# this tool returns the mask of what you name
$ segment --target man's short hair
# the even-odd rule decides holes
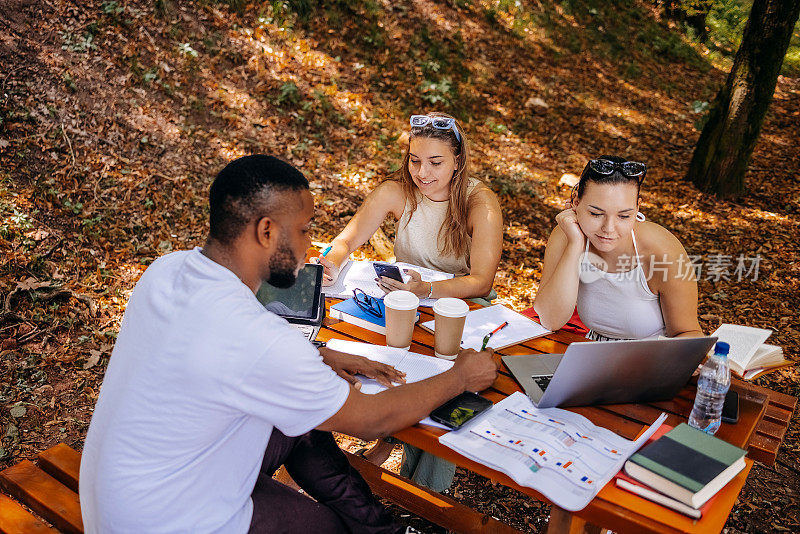
[[[265,216],[275,217],[282,209],[288,207],[283,202],[276,202],[279,192],[309,190],[309,182],[301,172],[291,165],[275,157],[266,155],[252,155],[239,158],[231,162],[219,172],[211,186],[209,197],[210,219],[210,238],[226,244],[236,239],[250,222]]]

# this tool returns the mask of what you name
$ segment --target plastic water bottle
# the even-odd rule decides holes
[[[725,397],[730,385],[730,371],[727,356],[729,352],[729,344],[724,342],[717,342],[714,351],[714,355],[708,359],[701,369],[697,389],[697,393],[688,423],[693,427],[712,435],[716,433],[720,425],[721,415]]]

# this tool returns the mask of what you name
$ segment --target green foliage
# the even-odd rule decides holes
[[[90,25],[82,36],[77,35],[71,32],[60,32],[61,37],[63,42],[62,49],[74,52],[88,52],[97,48],[94,39],[97,30],[96,26]]]
[[[198,57],[198,52],[188,43],[183,43],[178,46],[179,53],[188,57],[194,58]]]
[[[439,82],[425,79],[420,86],[421,98],[425,101],[433,105],[442,104],[449,106],[454,101],[457,96],[454,90],[454,86],[449,78],[442,78]]]
[[[302,96],[298,87],[293,81],[289,81],[282,84],[279,90],[279,93],[274,102],[279,106],[286,104],[296,105],[301,101]]]
[[[713,5],[706,19],[708,34],[707,45],[715,57],[731,64],[740,44],[747,21],[752,3],[750,0],[717,0]],[[800,77],[800,20],[795,25],[781,71],[783,75],[793,77]]]

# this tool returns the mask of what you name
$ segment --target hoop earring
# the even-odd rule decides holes
[[[641,212],[637,211],[635,218],[637,222],[644,222],[646,219],[645,215]]]

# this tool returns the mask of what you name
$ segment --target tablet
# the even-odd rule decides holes
[[[267,283],[263,283],[256,294],[257,299],[270,311],[285,318],[291,323],[312,324],[321,323],[324,313],[322,286],[323,265],[307,263],[299,272],[297,279],[294,285],[288,288],[277,288]]]

